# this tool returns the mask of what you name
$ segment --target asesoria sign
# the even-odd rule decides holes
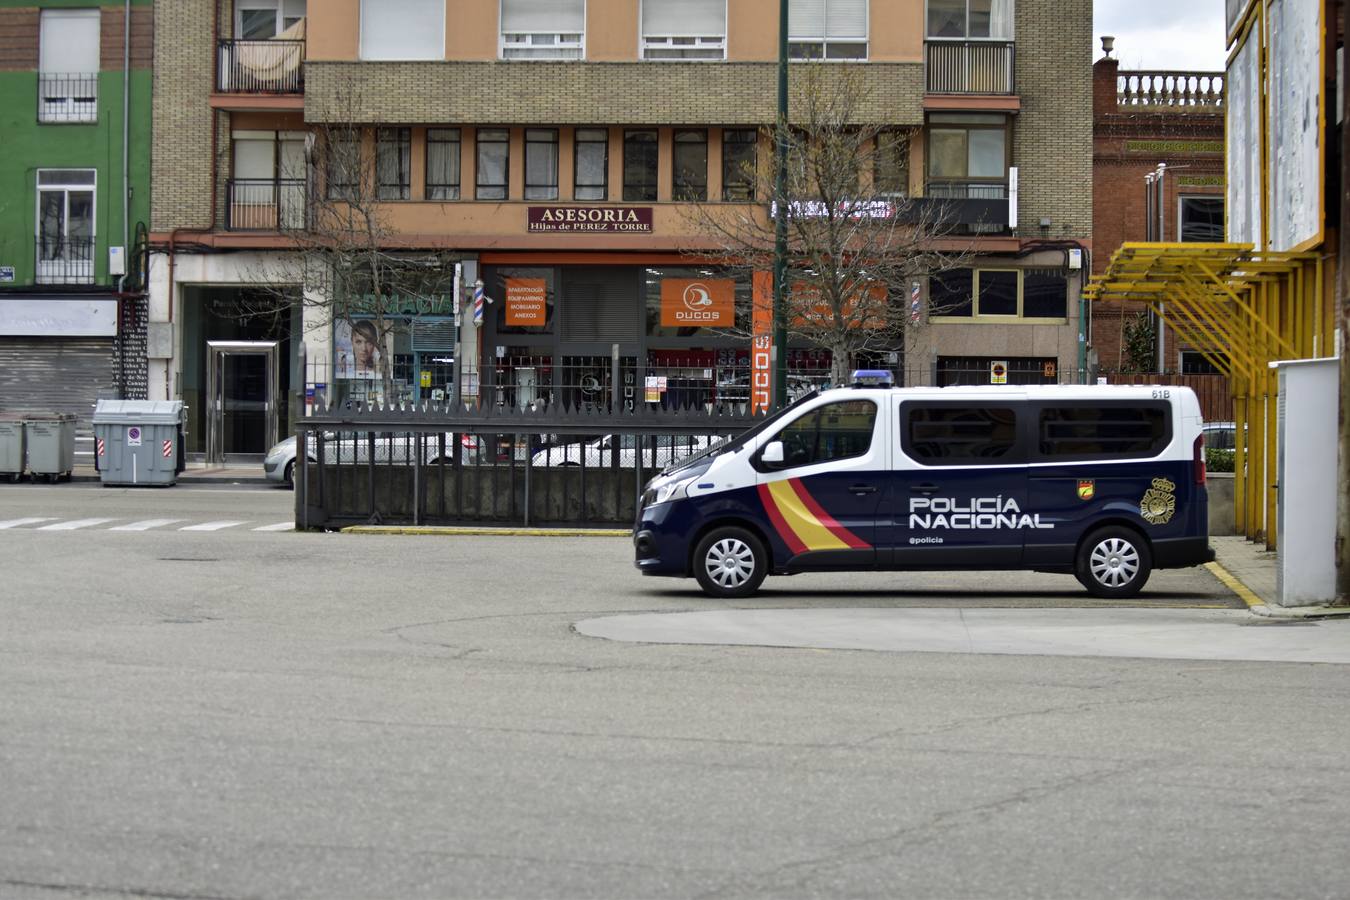
[[[652,233],[653,228],[653,210],[649,207],[569,206],[532,206],[527,208],[529,232],[562,232]]]

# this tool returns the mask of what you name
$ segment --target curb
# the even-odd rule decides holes
[[[1239,579],[1217,562],[1209,562],[1203,566],[1245,602],[1251,614],[1267,618],[1290,619],[1310,619],[1343,617],[1350,616],[1350,607],[1326,607],[1316,606],[1287,608],[1269,605],[1257,595]]]
[[[538,528],[508,528],[437,526],[394,526],[361,525],[339,528],[340,533],[349,534],[435,535],[444,536],[518,536],[541,537],[629,537],[633,532],[629,529]]]

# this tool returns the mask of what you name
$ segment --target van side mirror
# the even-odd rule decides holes
[[[774,464],[782,464],[784,460],[784,446],[782,441],[772,441],[763,448],[760,458],[763,463]]]

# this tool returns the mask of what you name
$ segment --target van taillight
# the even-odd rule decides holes
[[[1206,467],[1204,449],[1204,436],[1202,434],[1195,439],[1193,446],[1193,462],[1194,480],[1197,485],[1206,485]]]

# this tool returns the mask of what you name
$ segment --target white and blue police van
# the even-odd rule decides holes
[[[852,386],[808,394],[741,435],[674,464],[646,485],[634,534],[637,568],[645,575],[694,577],[708,595],[739,598],[755,593],[766,576],[849,570],[1030,570],[1073,574],[1095,597],[1122,598],[1138,594],[1154,569],[1189,567],[1210,561],[1202,416],[1197,398],[1189,388],[1162,386],[1021,386],[893,388],[885,371],[859,371]]]

